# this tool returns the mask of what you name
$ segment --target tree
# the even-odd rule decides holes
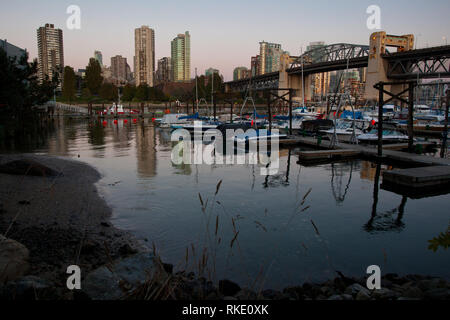
[[[109,101],[117,101],[118,99],[118,94],[117,87],[110,83],[103,83],[100,89],[100,95],[102,99]]]
[[[125,101],[132,101],[136,94],[136,87],[132,85],[128,84],[124,86],[123,91],[122,99]]]
[[[146,101],[148,101],[149,97],[149,86],[146,84],[142,84],[138,86],[136,90],[135,99],[141,102]]]
[[[64,69],[64,78],[62,92],[62,96],[64,100],[70,102],[74,100],[75,99],[76,87],[76,78],[75,73],[73,68],[67,65]]]
[[[50,100],[54,91],[58,85],[59,80],[57,74],[51,81],[47,76],[42,83],[39,83],[37,76],[37,62],[35,59],[32,63],[28,63],[28,54],[24,54],[20,59],[8,57],[5,51],[0,48],[0,105],[1,111],[0,115],[5,116],[16,115],[20,117],[30,115],[31,108],[36,105],[41,105]]]
[[[93,58],[91,58],[89,62],[89,64],[86,68],[86,83],[87,87],[91,93],[91,94],[95,95],[99,94],[103,81],[101,66],[97,60]]]

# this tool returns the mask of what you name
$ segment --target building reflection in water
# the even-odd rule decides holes
[[[136,145],[137,171],[138,175],[143,178],[150,178],[155,176],[157,167],[156,146],[156,138],[155,127],[152,125],[148,125],[143,121],[136,126],[135,139]]]

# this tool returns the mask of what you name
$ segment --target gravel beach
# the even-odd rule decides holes
[[[80,266],[83,275],[96,268],[118,258],[126,257],[136,252],[140,247],[139,243],[129,234],[112,226],[109,221],[111,210],[97,192],[95,184],[101,177],[95,169],[81,162],[53,157],[15,154],[17,155],[0,155],[0,166],[15,160],[34,161],[57,172],[55,176],[41,176],[19,175],[0,173],[0,235],[19,242],[29,250],[29,274],[52,282],[56,288],[65,286],[67,276],[66,271],[68,266],[75,264]]]

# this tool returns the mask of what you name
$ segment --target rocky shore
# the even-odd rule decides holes
[[[367,290],[365,278],[351,278],[336,273],[336,278],[319,284],[307,283],[282,290],[259,290],[255,288],[241,288],[238,284],[226,279],[214,283],[192,273],[174,271],[172,265],[163,263],[154,253],[150,252],[129,234],[113,227],[109,221],[111,210],[97,192],[95,184],[101,177],[96,170],[80,162],[50,157],[26,155],[0,155],[0,299],[76,300],[81,299],[108,300],[327,300],[450,300],[450,283],[443,279],[417,275],[400,276],[395,274],[387,274],[382,277],[381,290]],[[82,271],[82,290],[69,291],[66,286],[68,265],[79,265]]]
[[[111,210],[99,195],[95,185],[101,176],[94,168],[80,162],[53,157],[29,155],[0,155],[0,236],[0,285],[26,276],[24,283],[32,282],[36,280],[38,284],[60,289],[59,297],[65,297],[66,293],[67,267],[71,265],[79,265],[83,275],[111,261],[134,254],[142,248],[130,234],[116,228],[109,222]]]

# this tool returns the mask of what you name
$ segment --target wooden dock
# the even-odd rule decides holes
[[[383,155],[382,160],[397,163],[402,163],[415,168],[405,169],[400,169],[383,172],[383,184],[394,188],[397,186],[406,189],[414,190],[420,194],[423,190],[444,187],[450,186],[450,159],[445,159],[400,151],[408,148],[408,143],[401,143],[399,144],[392,144],[383,146]],[[289,143],[296,144],[318,147],[326,150],[302,151],[298,151],[299,162],[307,166],[328,163],[357,157],[373,159],[379,159],[376,146],[356,145],[341,143],[337,143],[334,149],[329,149],[330,142],[326,141],[321,141],[316,138],[310,137],[289,137]],[[425,142],[416,142],[414,146],[424,150],[435,145],[435,143]]]
[[[420,188],[433,186],[438,185],[443,185],[450,184],[450,166],[429,166],[427,167],[421,167],[405,169],[399,169],[388,171],[383,172],[383,182],[393,184],[399,185],[406,186],[410,188]]]

